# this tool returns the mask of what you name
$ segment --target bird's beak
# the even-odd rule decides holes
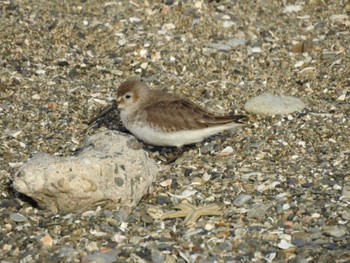
[[[89,121],[88,125],[90,125],[96,121],[97,120],[101,118],[106,115],[112,111],[117,109],[117,104],[115,100],[114,100],[112,104],[108,106],[99,113],[99,114]]]

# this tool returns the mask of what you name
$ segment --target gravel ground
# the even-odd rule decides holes
[[[350,139],[350,72],[349,1],[292,1],[152,1],[5,1],[0,1],[0,185],[0,252],[1,262],[347,262],[350,258]],[[300,97],[307,106],[304,111],[286,116],[255,117],[253,122],[241,129],[210,138],[205,142],[188,148],[184,155],[171,165],[159,165],[161,174],[154,193],[145,197],[127,218],[123,212],[102,209],[74,214],[58,215],[38,209],[33,202],[13,191],[10,181],[17,169],[35,153],[44,152],[62,156],[72,155],[86,136],[100,130],[119,127],[119,121],[84,132],[87,121],[112,100],[118,85],[128,77],[139,77],[156,87],[187,97],[218,113],[235,112],[242,115],[244,102],[263,92]],[[184,201],[196,206],[219,205],[224,215],[204,216],[194,223],[185,225],[182,218],[161,220],[161,215],[173,210],[174,206]],[[147,147],[153,157],[166,150]],[[184,190],[191,194],[183,200],[174,195],[184,195]]]

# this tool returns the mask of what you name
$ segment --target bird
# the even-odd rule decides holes
[[[136,137],[145,143],[157,146],[175,147],[180,148],[185,145],[194,144],[200,142],[209,137],[223,131],[233,129],[245,124],[241,122],[245,115],[223,116],[215,115],[189,100],[167,92],[157,89],[151,89],[143,82],[137,79],[130,79],[121,83],[117,91],[116,103],[105,109],[102,113],[103,114],[117,108],[120,113],[120,118],[124,127]]]

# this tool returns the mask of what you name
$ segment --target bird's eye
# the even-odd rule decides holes
[[[132,97],[130,96],[132,95],[129,94],[125,95],[125,97],[126,99],[130,99]]]

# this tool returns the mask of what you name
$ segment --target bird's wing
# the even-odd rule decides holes
[[[164,128],[168,131],[175,131],[199,129],[226,124],[239,121],[243,116],[217,116],[208,112],[199,106],[186,99],[177,98],[170,100],[161,100],[145,107],[142,110],[147,122],[156,128]]]

